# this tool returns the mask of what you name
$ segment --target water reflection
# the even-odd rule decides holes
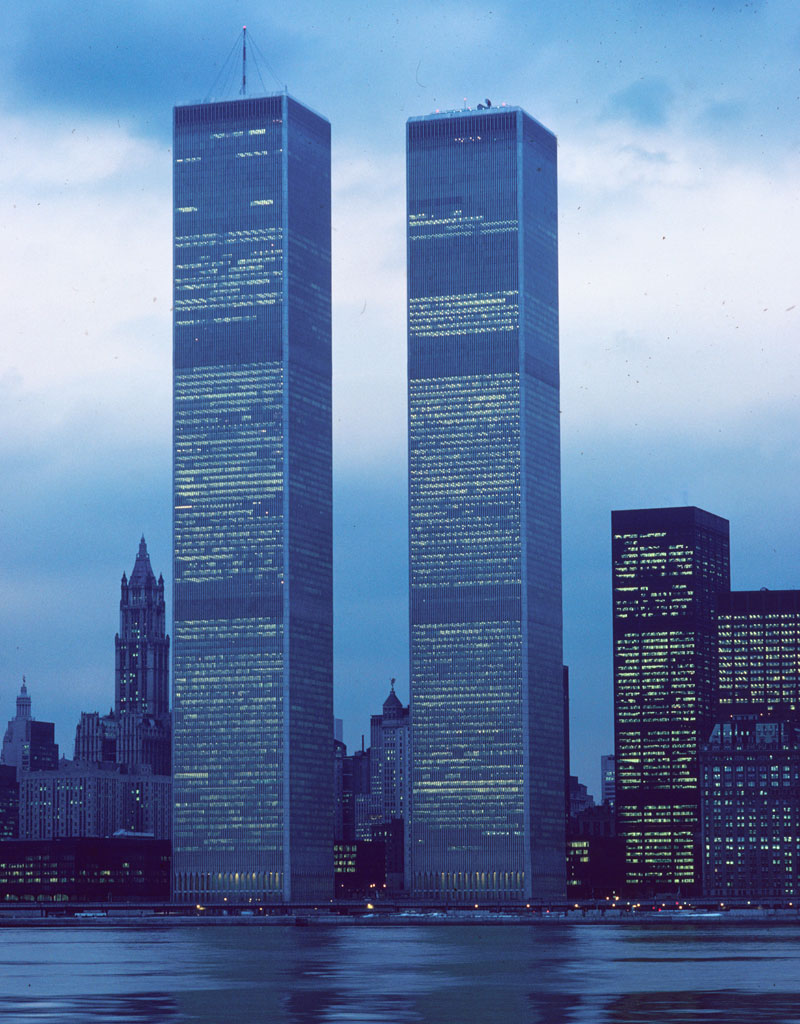
[[[670,992],[625,995],[611,1002],[599,1020],[608,1024],[681,1024],[713,1021],[731,1024],[796,1024],[800,1018],[800,997],[793,994],[758,994],[731,992]],[[588,1022],[588,1017],[573,1018]]]
[[[661,926],[565,925],[459,927],[455,926],[168,927],[156,929],[0,929],[0,1021],[16,1024],[149,1024],[153,1022],[331,1024],[583,1024],[687,1024],[710,1021],[798,1024],[800,1017],[800,929],[796,926],[674,925]]]
[[[10,998],[0,997],[0,1020],[7,1024],[91,1024],[156,1024],[179,1020],[174,997],[162,994],[111,996],[69,996],[57,998],[44,998],[28,997]]]

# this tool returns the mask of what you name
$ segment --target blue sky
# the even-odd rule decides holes
[[[271,3],[29,0],[6,11],[0,50],[0,291],[4,340],[0,356],[0,720],[10,717],[20,676],[27,674],[36,715],[57,721],[57,737],[69,755],[80,710],[104,709],[113,700],[113,650],[121,572],[130,572],[141,532],[146,534],[155,570],[170,577],[170,138],[172,105],[236,94],[222,71],[243,24],[273,71],[257,60],[268,92],[280,83],[331,120],[333,132],[336,708],[354,744],[385,697],[391,675],[407,697],[406,588],[404,122],[408,116],[491,100],[520,104],[559,137],[565,656],[571,668],[573,768],[597,791],[599,755],[611,749],[610,509],[694,503],[731,519],[734,586],[800,587],[798,522],[800,158],[800,15],[794,2],[618,2],[466,3]],[[262,91],[250,45],[249,91]]]

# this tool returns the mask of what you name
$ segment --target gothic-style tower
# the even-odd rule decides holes
[[[164,631],[166,623],[163,575],[156,579],[152,569],[144,537],[142,536],[135,564],[129,580],[123,572],[121,584],[120,617],[120,633],[115,636],[116,655],[115,668],[115,710],[118,715],[135,714],[154,716],[166,714],[169,708],[169,638]]]

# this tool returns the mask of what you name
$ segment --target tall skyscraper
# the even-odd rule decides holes
[[[407,128],[410,611],[412,757],[411,885],[417,896],[453,900],[513,900],[564,893],[565,784],[562,661],[556,155],[556,137],[519,108],[491,108],[411,118]]]
[[[693,507],[618,511],[612,512],[613,614],[616,794],[617,829],[625,844],[625,886],[644,893],[679,888],[687,895],[697,891],[701,877],[699,751],[712,729],[717,667],[715,608],[718,595],[730,588],[729,527],[727,520]]]
[[[174,651],[174,896],[178,900],[317,899],[332,895],[332,683],[330,125],[287,95],[177,107],[174,113]],[[319,795],[331,791],[330,807]]]

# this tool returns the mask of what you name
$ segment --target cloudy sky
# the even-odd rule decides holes
[[[250,93],[282,88],[330,118],[333,131],[336,710],[354,744],[384,698],[393,675],[405,700],[408,681],[406,601],[404,123],[408,116],[491,100],[522,105],[559,138],[565,652],[572,679],[572,768],[597,791],[599,755],[613,749],[610,623],[610,509],[694,503],[731,520],[734,587],[799,587],[800,267],[800,13],[794,0],[670,0],[566,0],[422,3],[196,0],[27,0],[6,10],[0,46],[0,293],[3,339],[0,368],[0,720],[10,718],[21,675],[28,676],[35,716],[57,721],[57,738],[69,756],[80,710],[106,709],[113,700],[113,658],[121,572],[130,571],[142,531],[156,571],[170,577],[171,109],[174,104],[237,95],[233,53],[243,22],[248,25]]]

